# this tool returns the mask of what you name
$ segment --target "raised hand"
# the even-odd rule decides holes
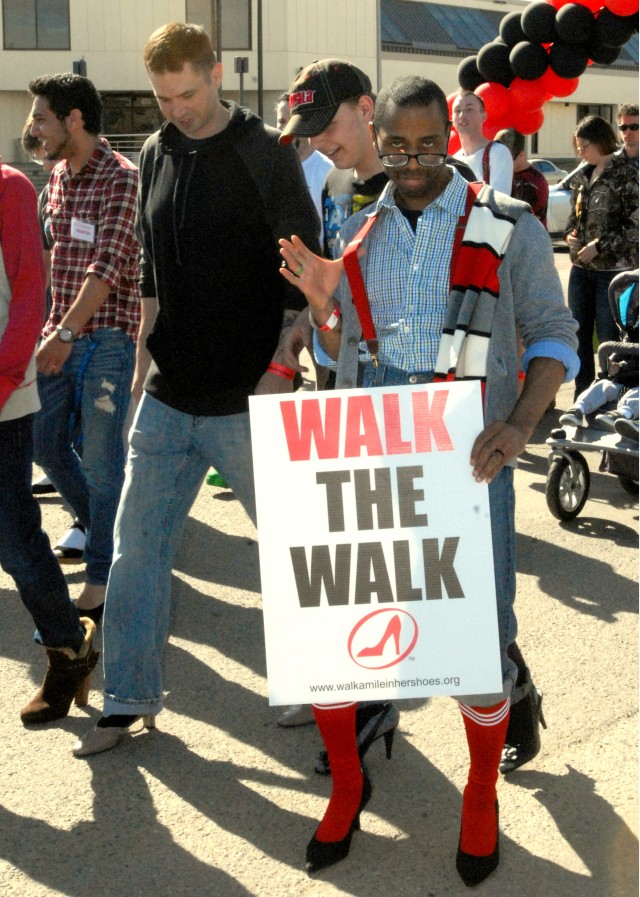
[[[282,276],[301,290],[305,295],[314,315],[320,324],[330,315],[334,308],[333,295],[337,288],[343,271],[342,259],[333,261],[321,257],[311,252],[295,234],[290,241],[283,239],[279,240],[281,255],[287,266],[280,269]]]

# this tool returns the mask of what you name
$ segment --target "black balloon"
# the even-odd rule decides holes
[[[526,36],[530,41],[540,43],[550,43],[558,39],[555,25],[556,9],[550,3],[542,2],[535,2],[528,5],[521,14],[521,25]]]
[[[556,14],[556,28],[559,38],[569,44],[583,44],[591,38],[595,27],[595,17],[591,11],[582,5],[571,3],[562,7]]]
[[[588,58],[597,64],[606,65],[610,65],[620,56],[621,48],[617,47],[607,47],[593,38],[584,45],[587,52]]]
[[[547,70],[549,63],[549,57],[546,51],[540,44],[524,41],[515,45],[511,52],[509,57],[511,66],[516,76],[520,77],[524,80],[535,80],[543,75]]]
[[[578,77],[585,71],[588,61],[588,53],[584,45],[573,45],[560,41],[556,41],[550,49],[549,58],[549,64],[553,71],[559,76],[565,78],[574,78]]]
[[[632,29],[632,33],[639,31],[639,21],[638,12],[630,15],[623,17],[624,21],[628,22]]]
[[[630,22],[631,16],[618,16],[613,14],[606,8],[601,10],[596,21],[595,32],[595,39],[605,46],[612,47],[621,47],[627,42],[634,32],[636,26]]]
[[[484,83],[486,79],[481,75],[477,67],[477,56],[469,56],[462,60],[459,65],[457,71],[458,82],[461,88],[465,90],[474,91],[480,84]]]
[[[516,11],[508,14],[501,20],[499,28],[500,36],[507,45],[512,48],[518,43],[527,39],[522,29],[521,22],[521,13]]]
[[[514,77],[514,73],[511,67],[509,59],[510,49],[504,43],[491,42],[483,46],[478,53],[477,58],[477,67],[485,81],[497,82],[508,88]]]

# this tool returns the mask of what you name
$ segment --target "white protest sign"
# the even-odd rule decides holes
[[[473,441],[483,427],[481,393],[478,381],[251,397],[250,406],[269,693],[270,704],[285,704],[417,697],[498,692],[502,689],[488,492],[487,485],[474,482],[469,461]]]

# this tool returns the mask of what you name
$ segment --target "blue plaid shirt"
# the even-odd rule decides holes
[[[434,370],[443,324],[450,286],[450,264],[455,228],[460,216],[464,214],[467,192],[467,182],[455,172],[445,190],[420,214],[415,234],[394,200],[394,185],[389,182],[371,212],[379,215],[374,227],[374,238],[367,243],[365,280],[373,319],[380,342],[380,360],[408,372],[429,371]]]

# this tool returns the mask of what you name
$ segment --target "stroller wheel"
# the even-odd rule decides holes
[[[553,516],[560,520],[571,520],[579,514],[587,500],[590,487],[590,475],[587,463],[582,454],[571,452],[570,458],[564,455],[553,459],[548,473],[546,487],[546,498],[548,507]]]

